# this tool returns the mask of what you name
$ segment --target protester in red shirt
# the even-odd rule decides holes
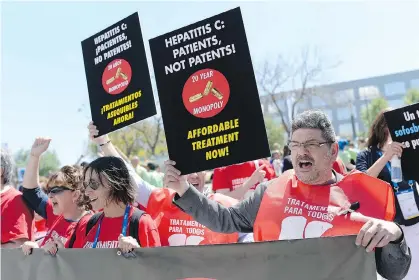
[[[241,200],[251,195],[254,191],[257,184],[263,181],[268,181],[275,178],[275,172],[271,166],[267,164],[262,160],[256,160],[224,167],[214,169],[213,180],[213,190],[217,193],[221,193],[236,199]],[[260,178],[262,181],[257,182],[253,185],[249,186],[243,186],[244,182],[246,182],[256,170],[264,169],[265,173],[265,176]]]
[[[155,224],[151,217],[147,214],[133,206],[136,196],[136,187],[123,160],[116,157],[104,156],[106,157],[99,158],[87,165],[84,171],[84,183],[86,187],[86,192],[95,211],[103,210],[95,215],[89,222],[91,225],[91,230],[77,230],[76,237],[75,248],[120,248],[123,253],[127,253],[135,248],[142,247],[151,247],[160,246],[160,238]],[[94,136],[98,135],[98,131],[91,132],[91,139],[96,142],[104,149],[110,148],[115,150],[113,154],[118,154],[113,146],[106,147],[110,142],[99,143]],[[138,217],[137,224],[137,228],[130,228],[133,224],[133,217]]]
[[[29,207],[46,220],[46,225],[48,231],[40,246],[51,254],[55,255],[59,247],[72,247],[72,239],[73,233],[76,228],[85,228],[88,220],[91,215],[89,199],[85,194],[85,190],[82,183],[83,176],[82,169],[76,166],[64,166],[56,173],[51,176],[48,181],[46,187],[46,193],[43,192],[39,186],[39,168],[40,156],[48,149],[51,139],[43,138],[37,138],[33,144],[23,181],[23,196]],[[38,248],[37,242],[26,242],[21,248],[26,255],[30,254],[33,248]]]
[[[0,183],[1,189],[1,248],[19,248],[24,242],[32,239],[33,229],[33,215],[26,206],[22,197],[22,193],[18,191],[10,185],[13,177],[13,165],[11,157],[3,148],[1,151],[1,179]]]
[[[260,184],[252,196],[231,207],[226,207],[208,199],[193,188],[175,167],[175,163],[170,160],[166,162],[165,185],[177,192],[174,203],[202,224],[217,232],[229,233],[234,232],[254,232],[255,241],[291,240],[349,235],[357,235],[355,242],[357,246],[364,247],[367,252],[374,252],[375,256],[377,272],[386,279],[404,279],[411,264],[412,256],[405,239],[401,227],[393,222],[395,211],[393,192],[390,186],[385,182],[355,171],[345,176],[336,173],[332,168],[333,163],[338,155],[338,147],[332,124],[325,113],[318,111],[305,111],[294,118],[292,123],[290,147],[292,151],[292,159],[295,170],[286,172],[276,179],[266,184]],[[318,251],[319,257],[328,253]]]
[[[253,242],[253,234],[244,234],[240,233],[224,234],[213,232],[194,221],[192,217],[183,212],[172,203],[175,192],[167,188],[157,188],[141,179],[131,164],[125,162],[131,177],[133,178],[136,184],[139,205],[140,209],[145,209],[155,222],[159,233],[162,246],[206,245],[207,244],[220,244],[242,242]],[[188,182],[199,191],[204,194],[210,199],[218,202],[226,206],[231,206],[237,203],[238,201],[230,197],[220,194],[214,194],[208,191],[205,187],[205,172],[191,173],[187,177]],[[104,146],[103,151],[106,156],[114,156],[123,159],[124,157],[112,143],[107,135],[104,135],[93,139],[98,143],[108,143]],[[265,172],[258,168],[245,184],[255,185],[264,176]],[[91,123],[89,126],[89,132],[92,139],[97,132],[97,128]]]
[[[97,159],[89,164],[84,171],[84,183],[86,187],[86,193],[89,197],[94,210],[104,209],[95,215],[97,218],[92,226],[90,230],[78,230],[76,234],[76,239],[75,248],[120,248],[125,254],[135,248],[160,246],[160,240],[157,229],[151,217],[133,206],[135,199],[135,191],[136,187],[130,177],[128,169],[122,159],[115,157],[103,157]],[[137,229],[130,228],[134,214],[139,216]],[[136,230],[138,236],[127,235]]]

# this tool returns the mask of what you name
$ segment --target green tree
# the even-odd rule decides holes
[[[140,133],[132,128],[133,127],[128,126],[120,130],[110,133],[109,136],[113,144],[116,146],[129,158],[140,153],[141,150],[143,150],[141,144],[139,140],[140,136]]]
[[[140,133],[140,140],[143,144],[143,148],[146,150],[147,156],[163,155],[167,154],[167,147],[163,125],[162,117],[158,117],[154,117],[150,119],[143,121],[133,125],[132,128],[136,130]]]
[[[40,176],[48,176],[50,172],[54,172],[58,170],[59,169],[61,164],[58,157],[57,153],[53,150],[54,151],[46,151],[41,157],[39,172]]]
[[[367,130],[369,129],[372,123],[379,113],[383,110],[387,108],[388,108],[388,104],[387,100],[382,97],[379,97],[372,100],[371,101],[367,106],[362,109],[361,114],[361,118]]]
[[[30,152],[29,150],[19,149],[14,155],[14,159],[16,167],[21,168],[26,167],[26,164],[29,157]]]
[[[138,156],[141,158],[148,158],[152,156],[167,154],[167,147],[161,117],[154,117],[137,123],[114,132],[110,133],[109,136],[113,144],[120,149],[123,154],[129,158],[134,156]],[[89,153],[96,155],[99,150],[96,145],[90,142],[88,149]]]
[[[417,89],[410,89],[406,94],[404,101],[406,105],[410,105],[419,102],[419,90]]]
[[[271,150],[277,149],[275,143],[279,143],[281,145],[285,144],[284,143],[284,139],[285,131],[283,127],[280,123],[276,122],[271,118],[267,117],[266,119],[265,117],[265,126],[267,134],[269,146]]]
[[[61,164],[58,157],[57,153],[53,150],[51,151],[47,151],[41,156],[39,170],[39,175],[47,177],[51,172],[55,172],[59,169]],[[19,149],[15,154],[14,157],[15,163],[18,168],[22,167],[26,167],[26,165],[30,155],[30,150]]]

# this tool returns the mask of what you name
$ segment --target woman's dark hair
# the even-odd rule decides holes
[[[93,172],[97,173],[99,178],[101,186],[109,185],[110,191],[108,199],[113,202],[119,203],[121,202],[125,204],[125,205],[134,203],[136,196],[136,187],[134,183],[131,179],[129,172],[123,160],[117,157],[107,156],[106,157],[102,157],[95,160],[89,164],[84,168],[84,178],[86,177],[86,173],[90,171],[90,180],[91,180]],[[91,182],[84,182],[88,184]]]
[[[59,171],[51,175],[46,184],[45,189],[48,189],[54,186],[65,186],[70,188],[74,190],[80,190],[80,196],[76,202],[78,207],[82,207],[86,210],[91,210],[92,208],[89,197],[85,193],[85,188],[83,184],[83,169],[80,167],[75,165],[71,166],[67,165],[62,167]]]
[[[370,128],[368,137],[367,146],[368,147],[377,146],[380,148],[382,148],[386,142],[389,135],[389,133],[386,121],[384,115],[385,112],[390,111],[390,109],[385,109],[379,113],[373,122]]]

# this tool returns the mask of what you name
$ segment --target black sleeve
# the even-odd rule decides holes
[[[30,209],[34,211],[38,214],[45,219],[46,219],[47,214],[46,213],[46,208],[48,200],[48,196],[38,187],[34,189],[30,189],[22,188],[23,197],[26,203]]]
[[[369,167],[370,163],[368,159],[371,155],[371,153],[369,150],[365,150],[359,153],[358,153],[356,161],[356,169],[360,171],[365,173],[371,166],[370,165]]]
[[[375,252],[377,272],[383,277],[390,280],[402,280],[407,274],[409,270],[411,263],[411,255],[410,250],[407,245],[404,238],[403,238],[399,244],[391,243],[386,246],[382,248],[376,248]]]

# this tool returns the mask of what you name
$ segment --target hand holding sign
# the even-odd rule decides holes
[[[366,252],[371,252],[374,248],[379,247],[383,247],[387,245],[391,242],[398,240],[402,235],[402,230],[393,222],[386,221],[373,218],[362,215],[361,213],[354,212],[350,214],[350,220],[365,223],[357,236],[356,241],[356,245],[366,247]]]
[[[389,143],[385,146],[384,151],[385,151],[383,156],[388,160],[386,161],[390,161],[393,156],[396,155],[399,157],[403,156],[402,155],[403,149],[403,144],[396,142],[392,142],[390,143]]]
[[[23,252],[25,256],[27,256],[31,254],[32,254],[33,249],[35,248],[39,248],[39,246],[36,242],[30,241],[26,241],[21,247]]]
[[[87,128],[88,128],[89,132],[89,137],[91,141],[98,145],[102,145],[110,141],[110,140],[107,134],[97,137],[95,137],[99,135],[99,131],[92,121],[90,122]]]
[[[118,238],[118,248],[121,249],[122,253],[126,254],[130,252],[134,249],[136,248],[140,248],[140,246],[135,238],[134,238],[130,236],[123,236],[121,233]]]
[[[181,196],[188,190],[189,186],[189,185],[185,176],[182,176],[180,171],[173,166],[177,163],[173,162],[175,161],[173,161],[169,160],[165,161],[165,173],[163,181],[164,182],[164,186],[172,189],[177,192],[179,196]]]

